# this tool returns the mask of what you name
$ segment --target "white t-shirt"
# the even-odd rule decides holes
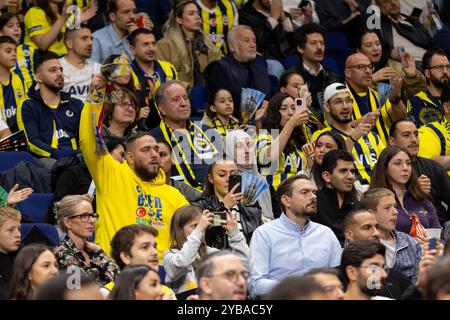
[[[392,269],[395,264],[396,259],[395,242],[389,242],[382,239],[379,241],[384,245],[386,249],[385,256],[386,266],[390,269]]]
[[[64,76],[64,86],[63,91],[71,94],[71,96],[79,99],[85,102],[88,93],[92,75],[100,72],[101,64],[91,61],[87,60],[84,69],[79,69],[67,62],[64,57],[59,60],[63,68]]]

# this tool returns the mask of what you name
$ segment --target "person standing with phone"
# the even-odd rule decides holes
[[[247,243],[249,243],[254,230],[262,224],[262,214],[260,206],[249,206],[241,204],[243,193],[238,190],[240,183],[238,182],[231,188],[231,176],[235,176],[239,173],[237,164],[233,161],[220,159],[216,159],[208,168],[207,180],[205,183],[205,188],[201,200],[191,203],[213,212],[221,212],[223,211],[232,212],[237,221],[239,229],[244,233]],[[207,245],[220,249],[226,249],[231,246],[222,227],[212,227],[206,231],[206,241]]]

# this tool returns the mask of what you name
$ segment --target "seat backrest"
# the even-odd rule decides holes
[[[52,203],[53,199],[53,193],[33,193],[25,200],[19,203],[19,208],[22,214],[26,215],[28,217],[35,223],[41,223],[46,222],[48,217],[49,207]]]
[[[39,223],[22,223],[21,227],[22,245],[27,245],[35,243],[41,243],[51,247],[57,246],[60,242],[59,234],[55,226],[49,224]]]
[[[342,50],[349,49],[349,46],[347,38],[342,32],[328,32],[326,33],[325,44],[325,51],[328,50]]]
[[[283,65],[285,69],[286,70],[287,70],[297,65],[300,59],[301,58],[297,55],[288,55],[283,61]]]
[[[206,86],[200,85],[194,85],[191,90],[190,94],[191,110],[191,114],[194,116],[199,114],[205,110],[206,108],[207,101]]]
[[[9,152],[0,152],[0,172],[2,172],[14,167],[17,164],[21,161],[29,161],[35,164],[34,158],[32,156],[29,152],[23,151],[11,151]]]

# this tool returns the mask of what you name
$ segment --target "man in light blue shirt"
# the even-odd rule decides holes
[[[112,0],[109,2],[108,13],[111,23],[105,27],[93,33],[93,46],[91,60],[103,64],[107,57],[113,54],[120,54],[125,53],[129,57],[129,61],[133,61],[134,57],[130,49],[127,35],[132,31],[137,28],[136,15],[136,6],[134,0]]]
[[[300,174],[289,178],[279,185],[277,192],[277,198],[283,209],[283,212],[280,217],[257,228],[253,234],[250,245],[250,251],[253,262],[249,284],[249,289],[252,296],[261,296],[266,294],[278,283],[287,276],[302,274],[314,268],[332,268],[340,265],[342,249],[338,240],[333,232],[329,227],[310,221],[309,217],[316,212],[316,189],[308,177]]]

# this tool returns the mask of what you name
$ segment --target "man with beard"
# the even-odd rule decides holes
[[[96,186],[97,211],[100,217],[96,226],[95,240],[108,254],[110,250],[110,241],[118,230],[125,226],[133,224],[145,224],[155,227],[158,231],[158,252],[162,263],[162,253],[169,249],[170,238],[169,231],[170,221],[175,210],[188,203],[178,190],[165,184],[165,174],[159,166],[159,149],[158,144],[154,137],[147,132],[141,132],[131,135],[128,139],[126,145],[126,162],[122,163],[116,162],[110,154],[102,152],[92,124],[93,122],[92,116],[93,112],[99,118],[103,105],[103,97],[107,80],[100,74],[96,74],[93,79],[91,92],[83,109],[80,126],[80,142],[85,160]],[[112,91],[107,97],[111,103],[118,107],[123,107],[124,101],[130,99],[124,91]]]
[[[352,122],[353,106],[353,100],[350,96],[348,88],[344,85],[340,83],[333,83],[326,88],[324,94],[324,103],[323,107],[328,116],[330,126],[324,129],[317,131],[313,134],[313,142],[323,132],[331,130],[340,134],[346,142],[347,150],[351,150],[351,153],[354,159],[357,171],[357,176],[362,185],[366,185],[370,184],[370,178],[372,174],[372,170],[376,163],[379,155],[385,146],[381,139],[375,132],[371,131],[375,123],[376,117],[371,117],[367,116],[354,128],[349,124]]]
[[[396,226],[398,217],[398,212],[396,208],[396,200],[393,192],[384,188],[374,188],[365,193],[361,201],[363,208],[374,214],[378,224],[378,228],[380,235],[380,243],[386,247],[385,255],[387,268],[395,270],[402,273],[408,278],[411,283],[415,283],[419,270],[419,263],[422,256],[422,250],[418,241],[414,238],[405,233],[396,230]]]
[[[98,30],[93,33],[93,47],[91,60],[95,61],[102,64],[107,57],[114,54],[127,54],[129,61],[133,61],[133,55],[130,50],[129,46],[129,42],[127,37],[130,32],[137,28],[136,13],[137,13],[135,1],[133,0],[111,0],[108,4],[108,16],[111,22],[110,24],[103,28]]]
[[[347,214],[344,219],[343,226],[343,230],[346,242],[346,245],[355,240],[374,240],[378,242],[380,241],[380,227],[375,217],[375,214],[365,209],[358,209],[360,210],[355,210]],[[381,290],[384,292],[380,295],[395,299],[401,299],[405,290],[411,285],[410,280],[403,274],[397,270],[393,269],[390,269],[386,278],[384,288]]]
[[[450,87],[446,86],[442,91],[441,98],[444,114],[441,121],[434,121],[419,128],[419,137],[422,142],[419,147],[418,155],[427,158],[433,159],[443,166],[446,171],[450,174],[450,100]]]
[[[316,189],[310,179],[304,175],[300,174],[284,180],[277,189],[277,198],[284,211],[279,218],[271,221],[261,226],[254,231],[250,245],[250,250],[253,262],[249,284],[249,289],[252,296],[264,296],[283,279],[289,276],[301,274],[315,268],[329,268],[338,266],[342,250],[338,240],[331,229],[310,220],[311,216],[316,213]]]
[[[425,150],[419,146],[427,145],[427,141],[423,140],[420,144],[419,132],[414,122],[406,119],[393,123],[390,129],[390,133],[389,144],[398,146],[407,150],[412,158],[412,165],[423,189],[427,191],[431,197],[441,224],[445,231],[450,229],[450,225],[446,228],[444,227],[446,222],[450,221],[450,216],[447,208],[450,207],[450,193],[447,191],[450,190],[450,178],[447,178],[443,166],[445,165],[447,170],[450,170],[450,156],[436,156],[434,160],[425,158],[418,155],[420,149]],[[447,231],[443,235],[449,233]],[[443,206],[444,202],[446,207]]]
[[[415,122],[418,127],[436,121],[442,121],[444,117],[444,110],[442,106],[441,96],[443,88],[448,85],[450,73],[450,63],[448,58],[443,50],[439,48],[433,48],[425,53],[422,60],[422,66],[428,87],[426,91],[421,91],[408,100],[407,107],[409,117]]]
[[[354,186],[354,182],[356,181],[355,168],[352,156],[346,150],[330,150],[324,157],[320,168],[321,176],[325,183],[324,187],[317,192],[317,215],[312,218],[315,221],[331,228],[343,247],[345,239],[342,230],[342,222],[346,214],[351,211],[359,208],[358,194]]]
[[[76,154],[79,150],[78,141],[79,126],[80,116],[83,105],[79,99],[73,98],[68,94],[61,91],[64,86],[64,78],[63,69],[58,59],[58,55],[52,52],[46,52],[40,56],[35,65],[35,73],[37,85],[29,89],[28,98],[19,106],[17,116],[18,125],[20,130],[24,130],[30,150],[33,154],[40,158],[54,158],[50,160],[46,159],[42,162],[50,166],[58,159],[62,157]]]
[[[402,80],[399,76],[392,80],[393,89],[387,100],[383,105],[379,105],[379,93],[370,87],[372,82],[373,70],[373,66],[367,56],[361,53],[356,53],[349,56],[346,61],[344,71],[348,89],[353,100],[353,118],[355,121],[351,124],[354,126],[369,119],[370,123],[375,116],[375,124],[372,129],[381,139],[384,144],[387,144],[389,128],[392,122],[406,118],[407,115],[406,108],[401,99],[401,88]]]
[[[381,244],[374,240],[357,240],[352,242],[343,250],[340,271],[346,285],[346,290],[344,296],[344,300],[384,300],[389,298],[380,296],[387,276],[385,260],[385,247]]]
[[[294,68],[296,72],[300,74],[308,86],[309,92],[311,92],[313,100],[311,107],[315,115],[323,122],[323,111],[317,96],[318,92],[323,92],[327,86],[338,81],[338,76],[326,68],[321,64],[324,58],[325,48],[325,37],[326,29],[321,25],[313,23],[309,23],[301,27],[294,32],[293,41],[300,56],[300,61]]]
[[[64,71],[64,86],[63,91],[69,93],[71,97],[80,99],[84,102],[87,97],[90,83],[93,75],[100,72],[101,64],[89,60],[92,53],[92,34],[90,30],[86,25],[82,25],[80,28],[68,29],[65,34],[65,42],[68,52],[64,57],[59,60]]]
[[[208,255],[202,261],[197,271],[198,277],[198,294],[199,300],[245,300],[247,296],[247,281],[249,274],[241,260],[237,255],[227,250],[221,250]]]
[[[148,106],[149,112],[145,120],[145,124],[148,129],[152,129],[158,125],[161,119],[155,103],[154,98],[156,91],[162,83],[178,78],[175,68],[171,63],[156,59],[155,51],[156,49],[156,39],[153,33],[149,29],[139,28],[133,31],[128,37],[130,48],[135,57],[131,65],[133,73],[134,83],[139,83],[141,87],[139,91],[143,93],[139,95],[140,105]]]

